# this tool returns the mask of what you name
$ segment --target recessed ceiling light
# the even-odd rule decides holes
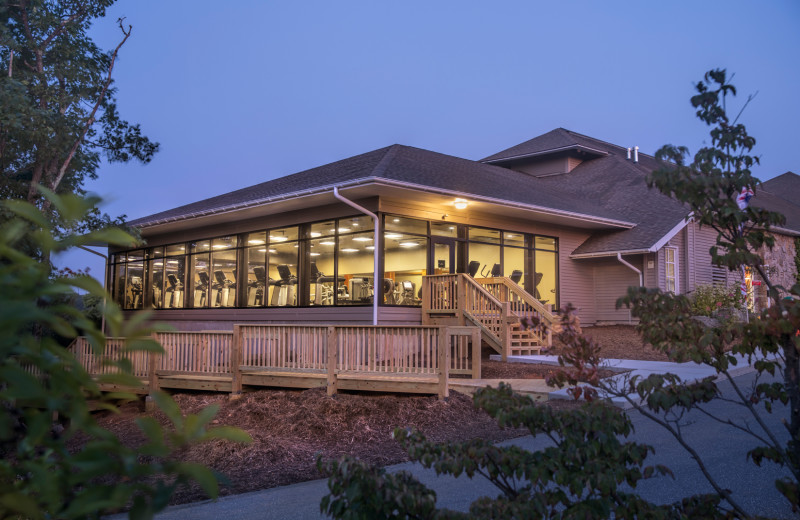
[[[406,248],[414,247],[418,247],[420,244],[417,242],[409,241],[405,241],[407,242],[401,242],[398,244],[402,247],[408,247]]]
[[[345,233],[350,231],[350,228],[342,227],[337,230],[341,233]]]
[[[376,248],[373,246],[365,246],[365,249],[368,250],[373,250]]]
[[[267,249],[258,249],[258,252],[263,252],[261,253],[267,252]],[[274,250],[270,250],[270,252],[274,252]]]
[[[313,231],[310,233],[310,236],[313,238],[320,237],[322,233]]]
[[[212,247],[215,249],[223,249],[229,247],[229,245],[223,244],[216,244]]]
[[[335,245],[335,242],[331,240],[327,240],[319,242],[320,245],[331,246]]]
[[[393,221],[395,223],[399,223],[400,221],[400,219],[398,218],[394,218]]]
[[[372,241],[371,240],[373,239],[369,237],[356,237],[352,239],[355,241],[362,242]]]
[[[248,240],[248,243],[254,245],[261,245],[265,243],[265,240],[259,239],[252,239]]]
[[[402,235],[401,234],[393,233],[386,233],[385,236],[385,238],[390,239],[398,239],[402,238]]]
[[[274,249],[269,249],[269,252],[271,253],[275,253],[278,252]]]
[[[289,239],[285,236],[276,236],[270,235],[270,240],[276,242],[284,242],[288,240]]]
[[[343,252],[357,252],[360,250],[353,248],[344,248],[340,250]]]
[[[312,252],[311,251],[310,256],[320,256],[320,253],[316,252]]]

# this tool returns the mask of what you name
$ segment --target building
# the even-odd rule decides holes
[[[180,330],[231,330],[233,323],[258,323],[421,324],[421,290],[426,276],[467,272],[477,278],[507,276],[546,306],[557,307],[572,302],[584,324],[629,322],[629,312],[614,305],[629,285],[643,285],[686,294],[701,284],[736,282],[730,273],[711,264],[709,252],[717,234],[686,220],[688,209],[646,186],[646,175],[659,165],[651,156],[560,128],[475,162],[408,146],[394,145],[132,221],[148,242],[145,248],[129,251],[112,250],[108,281],[114,297],[126,309],[154,308],[156,319],[172,323]],[[800,176],[788,173],[766,183],[755,200],[787,214],[787,225],[778,231],[783,252],[775,269],[786,270],[795,254],[793,237],[800,236]]]

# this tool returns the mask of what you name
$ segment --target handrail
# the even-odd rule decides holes
[[[560,318],[547,309],[547,307],[516,283],[512,281],[507,277],[492,277],[488,278],[477,279],[476,282],[480,283],[484,281],[496,283],[501,283],[512,291],[519,297],[541,314],[543,318],[551,324],[551,325],[560,322]]]

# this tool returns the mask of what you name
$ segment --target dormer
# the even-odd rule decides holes
[[[609,151],[603,149],[603,143],[567,130],[560,128],[492,155],[481,160],[481,162],[507,168],[537,177],[543,177],[568,173],[585,161],[609,155]]]

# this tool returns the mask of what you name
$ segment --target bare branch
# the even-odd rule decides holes
[[[96,114],[104,99],[112,80],[112,74],[116,59],[119,51],[131,34],[132,26],[129,24],[127,32],[123,24],[124,18],[119,18],[118,23],[124,37],[112,53],[107,75],[105,82],[98,98],[79,136],[75,140],[67,156],[59,169],[58,174],[55,179],[51,182],[49,188],[54,191],[60,183],[64,176],[74,156],[89,130],[94,123]]]

